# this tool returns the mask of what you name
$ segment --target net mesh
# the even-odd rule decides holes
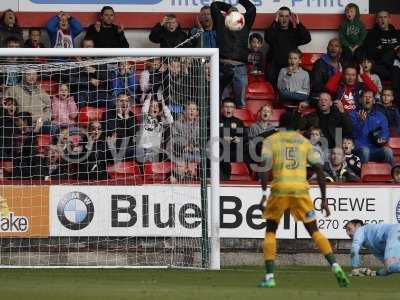
[[[0,59],[0,80],[2,88],[0,147],[2,184],[0,188],[0,265],[50,266],[54,265],[93,266],[160,266],[205,267],[204,252],[208,250],[201,231],[201,201],[200,182],[206,179],[208,172],[205,162],[205,152],[209,123],[209,59],[202,57],[126,57],[96,58],[84,57],[51,59],[43,57],[17,58],[9,57]]]

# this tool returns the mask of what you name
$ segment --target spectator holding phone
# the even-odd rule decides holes
[[[177,46],[183,42],[187,39],[187,34],[181,28],[179,24],[175,15],[173,14],[168,14],[163,17],[162,21],[156,24],[151,30],[149,37],[150,41],[154,43],[160,44],[160,48],[173,48]],[[189,43],[182,46],[185,47],[189,47]]]

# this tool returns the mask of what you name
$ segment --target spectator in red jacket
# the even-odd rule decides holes
[[[360,68],[360,75],[362,82],[358,79],[359,72],[355,66],[347,66],[342,73],[338,72],[329,79],[325,87],[335,100],[334,99],[334,103],[337,108],[340,112],[350,112],[356,109],[360,104],[361,95],[364,90],[371,90],[375,95],[378,91],[378,88],[375,84],[371,79],[367,73],[364,73],[362,68]]]

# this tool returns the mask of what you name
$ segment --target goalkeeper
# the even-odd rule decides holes
[[[351,274],[354,276],[372,276],[376,275],[381,276],[385,276],[394,273],[400,273],[400,224],[371,224],[365,225],[361,220],[355,219],[348,222],[345,227],[347,235],[353,240],[351,254],[351,264],[353,269]],[[384,263],[384,267],[375,272],[372,271],[366,268],[360,268],[360,259],[359,252],[362,246],[366,248],[372,252],[374,256]]]

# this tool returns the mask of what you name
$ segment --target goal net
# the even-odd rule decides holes
[[[214,162],[208,154],[214,152],[218,158],[218,145],[209,144],[210,136],[218,136],[218,94],[217,81],[217,54],[216,50],[194,49],[130,49],[116,50],[94,49],[15,49],[1,49],[0,54],[1,105],[0,118],[1,125],[0,140],[1,169],[0,206],[0,265],[4,267],[32,266],[49,267],[59,266],[90,267],[172,267],[219,268],[217,212],[212,212],[218,205],[212,198],[218,199],[218,162]]]

